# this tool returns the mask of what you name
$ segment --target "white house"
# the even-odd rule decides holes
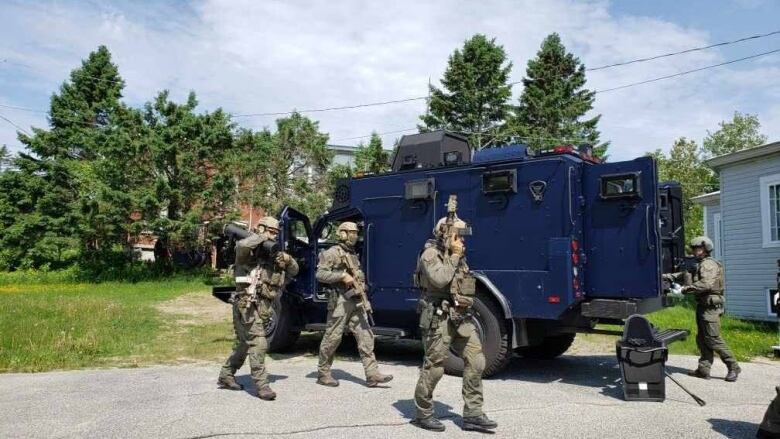
[[[780,257],[780,141],[713,158],[705,163],[720,175],[720,191],[695,197],[694,201],[704,206],[704,233],[714,241],[714,256],[725,264],[726,310],[728,314],[746,319],[776,321],[777,281],[777,262]]]

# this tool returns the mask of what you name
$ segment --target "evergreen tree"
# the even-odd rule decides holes
[[[2,145],[0,148],[0,172],[8,168],[13,162],[11,153],[9,151],[6,145]]]
[[[138,201],[137,207],[144,218],[132,227],[135,233],[145,229],[152,230],[165,242],[188,247],[197,246],[198,233],[204,221],[216,217],[223,217],[235,208],[235,175],[230,165],[234,163],[233,148],[233,126],[228,115],[219,109],[211,113],[195,114],[198,102],[194,92],[190,93],[186,102],[179,104],[170,100],[168,90],[159,93],[155,100],[146,104],[143,113],[143,143],[134,165],[140,175],[135,197]]]
[[[743,114],[739,112],[735,112],[732,120],[720,122],[718,131],[712,132],[708,131],[703,143],[704,157],[709,158],[726,154],[741,150],[755,147],[766,143],[767,137],[759,132],[761,125],[757,115]]]
[[[367,146],[361,142],[358,146],[355,156],[355,166],[357,171],[376,174],[389,171],[389,153],[383,149],[382,140],[376,132],[372,132],[370,140]]]
[[[596,128],[601,115],[587,119],[583,119],[586,113],[591,110],[595,99],[595,92],[584,88],[586,82],[585,67],[576,56],[567,52],[558,34],[554,33],[545,38],[535,58],[528,61],[526,75],[522,81],[524,88],[517,108],[510,124],[511,134],[518,136],[523,143],[527,143],[536,151],[548,149],[563,143],[588,143],[594,146],[594,154],[604,158],[608,144],[599,144],[599,132]]]
[[[50,129],[33,128],[33,135],[19,135],[19,139],[37,158],[25,154],[17,162],[20,174],[15,177],[26,184],[16,185],[16,191],[23,187],[34,190],[27,198],[33,203],[44,203],[43,207],[32,205],[20,210],[19,224],[33,222],[40,226],[30,231],[33,243],[46,241],[35,237],[71,242],[75,238],[80,245],[73,249],[84,257],[96,256],[97,250],[108,250],[126,242],[125,227],[129,221],[130,201],[127,196],[128,182],[123,171],[123,166],[132,150],[132,144],[123,123],[131,112],[119,101],[124,83],[106,48],[101,46],[83,61],[81,67],[71,72],[69,80],[64,82],[57,93],[52,95],[49,116]],[[27,255],[38,252],[33,246],[23,250]],[[41,186],[33,187],[28,183],[34,181]],[[56,194],[56,202],[52,199],[50,194]]]
[[[500,145],[506,138],[503,134],[503,124],[508,114],[511,89],[508,80],[511,71],[512,63],[507,61],[504,49],[492,39],[488,39],[485,35],[477,34],[466,41],[462,49],[454,51],[449,58],[448,65],[441,82],[443,90],[430,85],[430,93],[429,112],[419,117],[424,124],[418,128],[424,132],[440,129],[444,129],[467,135],[472,146],[478,148]]]

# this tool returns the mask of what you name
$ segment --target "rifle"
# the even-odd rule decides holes
[[[461,258],[453,279],[450,285],[450,293],[456,307],[469,307],[473,304],[475,292],[475,281],[463,259]],[[457,229],[454,227],[457,216],[457,195],[451,193],[447,205],[447,216],[445,222],[445,229],[444,234],[445,240],[444,245],[446,250],[449,250],[452,242],[456,235],[465,236],[472,234],[470,228],[462,229]]]
[[[373,311],[367,295],[365,280],[361,272],[349,255],[343,254],[342,258],[347,268],[348,274],[353,277],[353,287],[350,289],[354,291],[354,294],[349,294],[349,290],[345,296],[349,298],[354,295],[359,296],[360,300],[359,307],[362,307],[366,314],[367,321],[371,327],[375,326],[373,315]]]

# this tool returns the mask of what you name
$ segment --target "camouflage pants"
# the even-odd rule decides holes
[[[720,325],[720,308],[706,308],[699,306],[696,313],[697,331],[696,340],[699,351],[700,349],[699,370],[704,373],[709,374],[714,360],[714,356],[716,353],[727,366],[729,370],[734,368],[739,369],[738,364],[733,354],[721,336]]]
[[[355,337],[365,373],[367,378],[374,375],[378,372],[378,365],[374,353],[374,337],[364,311],[354,301],[346,299],[339,293],[332,293],[328,308],[327,327],[320,346],[318,370],[321,375],[329,373],[334,360],[335,353],[342,340],[344,330],[348,327]]]
[[[271,304],[266,300],[261,300],[257,304],[249,303],[245,300],[236,300],[233,305],[233,322],[236,338],[232,353],[221,369],[220,376],[233,376],[237,370],[241,368],[248,355],[252,379],[258,388],[268,385],[268,375],[264,361],[268,346],[265,334],[264,319]]]
[[[777,395],[771,403],[766,412],[760,427],[763,430],[770,433],[780,434],[780,386],[776,386]]]
[[[481,342],[473,324],[465,321],[457,325],[452,322],[447,312],[440,316],[436,314],[434,305],[424,302],[421,307],[420,325],[424,350],[424,358],[416,388],[414,397],[417,410],[416,417],[420,419],[431,417],[433,413],[433,392],[437,384],[442,377],[444,370],[443,364],[449,353],[451,347],[463,358],[464,362],[462,393],[464,404],[463,417],[474,417],[482,415],[483,397],[482,376],[485,366],[485,358],[483,354]]]

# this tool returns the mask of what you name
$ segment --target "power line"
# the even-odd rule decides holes
[[[758,39],[775,35],[780,34],[780,29],[769,33],[755,35],[725,42],[716,43],[711,45],[693,48],[658,55],[621,62],[590,68],[586,68],[586,71],[596,71],[614,67],[622,66],[637,63],[650,61],[667,57],[715,48],[755,39]]]
[[[250,117],[278,116],[289,115],[296,113],[311,113],[331,111],[351,109],[361,108],[408,102],[427,99],[427,95],[421,97],[417,97],[385,101],[361,104],[342,106],[313,109],[308,109],[279,112],[256,113],[240,114],[232,115],[237,118]]]
[[[636,86],[659,81],[689,74],[726,65],[760,57],[780,52],[780,49],[777,49],[769,51],[745,57],[724,62],[677,73],[628,84],[601,90],[596,90],[595,93],[604,93]]]
[[[31,136],[31,133],[30,133],[26,130],[11,120],[4,116],[5,115],[0,114],[0,119],[4,120],[5,121],[20,131],[24,133],[29,136]]]
[[[419,130],[416,127],[412,128],[403,129],[399,130],[376,133],[379,136],[383,136],[392,134],[396,134],[405,132]],[[333,139],[332,141],[334,142],[351,140],[364,139],[362,138],[373,137],[374,133],[366,135],[345,138]]]
[[[41,113],[47,113],[47,111],[45,110],[36,109],[24,107],[15,106],[3,104],[0,104],[0,107],[12,109],[17,110],[32,112]]]

